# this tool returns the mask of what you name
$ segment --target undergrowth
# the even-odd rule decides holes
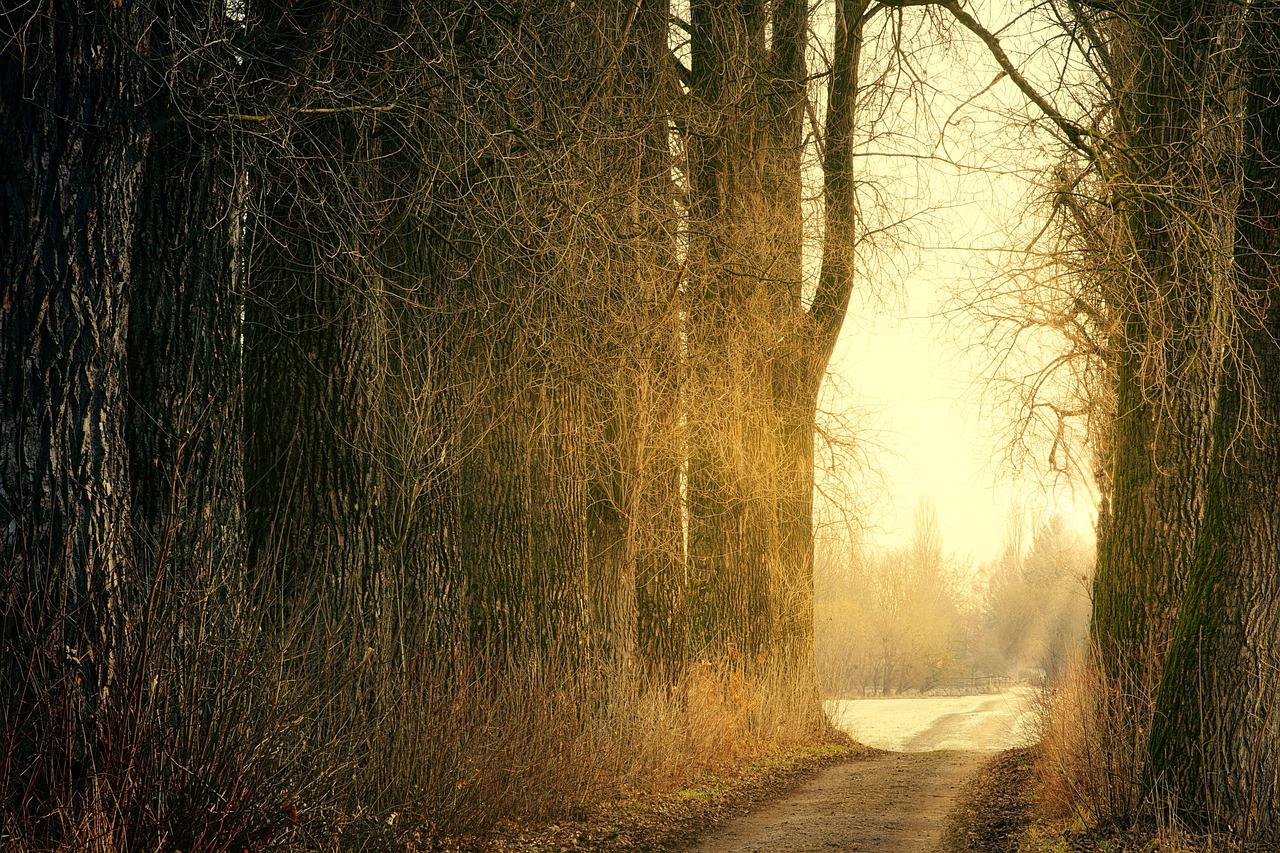
[[[1099,665],[1096,652],[1087,650],[1074,657],[1056,684],[1042,695],[1039,712],[1040,736],[1030,794],[1036,808],[1036,820],[1021,838],[1019,853],[1198,853],[1239,850],[1230,840],[1201,837],[1188,832],[1174,820],[1172,807],[1145,793],[1143,782],[1152,697],[1128,695],[1118,682],[1129,684],[1154,684],[1154,657],[1144,677],[1113,678]]]
[[[626,661],[590,662],[550,653],[509,666],[448,650],[411,624],[392,630],[372,620],[363,628],[317,607],[268,614],[250,606],[201,606],[175,592],[168,625],[151,625],[146,659],[132,662],[147,675],[130,681],[111,705],[103,729],[128,733],[123,747],[80,781],[42,790],[25,787],[17,747],[25,720],[5,718],[0,736],[0,779],[7,794],[0,830],[0,849],[23,853],[167,850],[201,853],[275,849],[403,849],[433,837],[483,832],[501,820],[542,821],[573,814],[633,790],[672,790],[705,772],[743,764],[781,746],[820,742],[828,734],[803,679],[767,659],[746,661],[734,653],[692,663],[672,678],[645,675]]]

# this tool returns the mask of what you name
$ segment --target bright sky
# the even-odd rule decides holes
[[[1002,450],[993,434],[997,412],[984,419],[978,365],[959,351],[947,318],[939,316],[949,295],[929,280],[915,276],[906,282],[904,304],[848,318],[830,368],[846,385],[845,401],[861,410],[856,420],[883,451],[872,455],[884,496],[862,512],[870,543],[888,547],[906,544],[911,534],[913,512],[921,496],[935,503],[946,551],[981,562],[999,557],[1010,509],[1017,503],[1042,513],[1049,508],[1078,518],[1077,525],[1089,524],[1089,500],[1061,483],[1056,490],[1045,485],[1044,469],[1010,473],[1001,465]]]
[[[915,155],[945,156],[964,163],[1007,170],[1006,174],[964,169],[926,160],[874,156],[866,158],[867,172],[888,176],[890,194],[910,208],[931,210],[922,226],[911,233],[908,249],[884,249],[898,258],[864,274],[863,300],[852,305],[830,368],[841,390],[829,385],[824,404],[829,410],[851,412],[861,435],[881,450],[866,453],[882,483],[882,497],[860,511],[869,544],[891,547],[905,543],[910,536],[912,512],[922,496],[935,503],[946,551],[981,563],[999,556],[1010,507],[1020,502],[1043,514],[1048,507],[1075,517],[1078,527],[1090,524],[1090,500],[1060,482],[1056,489],[1045,489],[1047,459],[1041,458],[1042,468],[1014,473],[999,465],[1003,449],[994,437],[1009,412],[990,411],[984,420],[980,382],[984,358],[965,354],[959,342],[967,337],[967,321],[952,310],[955,289],[982,285],[991,275],[991,249],[1011,245],[1007,232],[1025,233],[1029,168],[1018,138],[1002,134],[979,104],[1022,105],[1021,97],[1007,80],[993,87],[991,95],[966,108],[960,104],[991,84],[996,66],[977,48],[923,58],[933,92],[922,100],[930,106],[924,127],[911,132]],[[880,144],[880,151],[903,151],[903,137]],[[987,9],[991,21],[1001,20],[993,2]]]

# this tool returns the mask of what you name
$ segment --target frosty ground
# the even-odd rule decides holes
[[[825,705],[827,713],[835,724],[863,744],[885,750],[912,752],[939,750],[995,751],[1030,745],[1034,738],[1034,707],[1037,694],[1032,688],[1019,688],[1009,692],[971,696],[929,696],[828,701]]]

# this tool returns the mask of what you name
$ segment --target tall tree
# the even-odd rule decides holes
[[[377,208],[378,192],[388,192],[378,171],[386,73],[366,60],[368,53],[397,44],[395,4],[368,3],[356,8],[322,2],[299,7],[264,3],[251,5],[245,44],[255,86],[247,91],[256,111],[238,118],[263,125],[248,237],[244,345],[246,523],[250,560],[273,601],[317,607],[312,623],[322,630],[350,630],[356,656],[369,644],[366,617],[376,610],[383,542],[380,511],[385,505],[383,472],[378,463],[372,413],[384,377],[380,346],[385,327],[380,299],[384,293],[376,228],[386,225]]]
[[[1097,177],[1098,195],[1082,204],[1075,191],[1090,182],[1077,179],[1059,193],[1068,226],[1090,257],[1086,264],[1100,292],[1075,302],[1078,310],[1107,323],[1106,355],[1112,375],[1115,413],[1104,444],[1098,563],[1094,586],[1093,635],[1123,700],[1148,707],[1181,601],[1203,503],[1214,392],[1235,297],[1231,266],[1235,203],[1240,189],[1236,174],[1240,3],[1161,3],[1138,0],[1103,6],[1066,0],[1050,7],[1098,74],[1105,93],[1090,127],[1078,125],[1056,108],[1014,65],[995,36],[954,0],[935,3],[981,39],[1018,88],[1054,124]]]
[[[1273,769],[1280,758],[1280,721],[1272,709],[1280,695],[1280,660],[1273,641],[1280,632],[1280,429],[1280,326],[1280,150],[1275,131],[1280,124],[1280,7],[1274,1],[1249,4],[1245,57],[1243,191],[1238,211],[1235,256],[1246,309],[1218,393],[1204,517],[1195,546],[1193,569],[1160,687],[1152,733],[1149,783],[1157,796],[1171,796],[1178,816],[1189,824],[1252,841],[1276,842],[1280,837],[1280,788]]]
[[[681,673],[687,649],[685,610],[687,595],[680,496],[681,453],[679,384],[681,369],[676,214],[669,119],[676,96],[676,79],[667,44],[669,13],[667,0],[644,0],[609,11],[608,3],[590,13],[597,17],[603,51],[596,81],[580,122],[590,129],[594,191],[591,265],[582,274],[596,282],[597,299],[587,302],[585,321],[590,358],[580,379],[587,385],[590,490],[588,513],[591,633],[604,658],[626,667],[632,662],[668,683]]]
[[[1109,486],[1099,530],[1099,553],[1094,588],[1093,634],[1105,666],[1125,695],[1120,701],[1149,707],[1189,573],[1195,535],[1203,510],[1213,396],[1223,345],[1219,318],[1230,306],[1233,213],[1235,204],[1234,57],[1229,24],[1239,13],[1235,3],[1132,3],[1104,23],[1113,74],[1114,118],[1107,142],[1108,204],[1115,212],[1109,245],[1099,247],[1116,273],[1105,296],[1116,316],[1109,348],[1114,360],[1116,414],[1110,437]]]
[[[691,230],[688,294],[689,398],[692,409],[688,483],[690,558],[695,627],[701,647],[713,651],[729,644],[750,656],[777,650],[812,668],[812,529],[813,435],[817,394],[844,317],[852,287],[855,234],[854,125],[863,24],[877,6],[869,2],[838,3],[823,147],[825,232],[822,266],[814,293],[806,306],[802,272],[803,216],[801,193],[807,97],[807,8],[804,3],[738,4],[707,2],[692,5],[690,91],[694,103],[688,140]]]
[[[854,151],[865,23],[882,7],[868,0],[842,0],[836,8],[832,64],[822,145],[824,224],[821,264],[816,288],[807,308],[799,287],[787,294],[788,319],[770,385],[782,425],[783,471],[780,505],[782,560],[786,568],[787,610],[791,617],[784,634],[798,665],[805,670],[812,666],[814,431],[820,387],[846,315],[854,283],[858,217]],[[786,60],[792,88],[804,79],[802,50],[796,45]],[[799,7],[791,9],[784,32],[800,34],[808,29]],[[786,112],[797,141],[801,120],[795,99],[788,97]],[[799,215],[798,180],[791,190],[796,194],[791,209]],[[799,271],[799,251],[793,258],[793,269]]]
[[[5,647],[0,705],[7,741],[15,746],[4,777],[6,805],[48,816],[89,792],[88,778],[107,769],[120,752],[107,749],[124,737],[109,709],[124,698],[121,668],[126,657],[126,608],[132,558],[128,532],[131,490],[128,481],[126,340],[131,259],[144,160],[152,126],[146,58],[155,13],[148,3],[109,5],[65,2],[9,10],[0,19],[0,136],[11,148],[0,166],[3,243],[0,277],[0,506],[0,623]]]
[[[170,8],[166,26],[153,28],[154,68],[163,78],[153,97],[154,131],[143,172],[129,286],[127,442],[130,456],[132,572],[136,590],[126,694],[138,704],[129,715],[138,740],[131,779],[118,779],[120,807],[156,835],[188,831],[195,837],[213,819],[208,810],[209,789],[226,790],[225,780],[196,779],[179,769],[199,760],[201,739],[221,702],[216,688],[225,678],[207,663],[237,641],[236,615],[248,609],[244,598],[241,317],[244,259],[241,252],[246,171],[236,160],[237,139],[219,112],[230,102],[238,79],[238,59],[229,44],[238,26],[221,3],[196,2]],[[216,735],[231,754],[235,742],[225,732]]]
[[[772,271],[768,252],[785,248],[777,232],[782,214],[764,192],[764,154],[771,115],[766,83],[771,59],[766,30],[772,23],[772,9],[765,1],[736,4],[705,0],[691,4],[690,127],[686,142],[689,180],[688,409],[691,418],[688,475],[689,549],[694,637],[698,653],[717,655],[735,647],[750,659],[772,648],[778,611],[769,543],[777,532],[769,493],[775,464],[767,437],[772,426],[767,390],[767,344],[776,292],[793,284]]]

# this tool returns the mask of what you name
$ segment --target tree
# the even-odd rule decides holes
[[[729,643],[751,656],[774,649],[806,670],[812,666],[813,532],[812,522],[813,434],[818,392],[852,289],[856,207],[853,154],[863,24],[877,6],[868,2],[838,3],[823,142],[825,218],[822,264],[815,292],[807,305],[803,294],[801,176],[804,142],[807,14],[801,2],[734,7],[708,1],[692,8],[690,91],[696,105],[691,121],[701,124],[689,137],[690,230],[689,362],[692,415],[689,472],[690,554],[695,628],[700,645],[713,649]]]
[[[129,456],[126,444],[128,298],[137,208],[151,124],[152,93],[144,66],[155,13],[147,3],[87,8],[75,2],[10,11],[0,21],[0,137],[15,147],[0,164],[3,230],[0,379],[0,624],[4,635],[3,726],[14,745],[4,776],[6,806],[33,814],[50,814],[91,794],[88,780],[120,757],[105,746],[123,735],[109,709],[125,698],[128,605],[131,589]]]
[[[779,319],[780,303],[800,285],[798,273],[787,261],[795,250],[787,238],[798,225],[799,210],[768,194],[767,186],[778,177],[767,153],[772,140],[791,136],[777,121],[797,123],[801,116],[775,116],[769,83],[788,84],[794,71],[781,65],[781,51],[790,51],[806,33],[778,27],[787,4],[750,3],[738,5],[706,0],[690,7],[689,130],[686,141],[689,185],[688,390],[691,421],[688,477],[689,537],[693,625],[698,652],[717,655],[733,647],[751,659],[773,650],[777,637],[779,565],[771,546],[777,532],[773,486],[778,460],[769,453],[777,426],[768,395],[769,338]],[[774,28],[772,44],[766,40],[766,28]]]
[[[677,84],[667,42],[668,3],[645,0],[614,16],[597,9],[609,49],[601,59],[616,63],[600,69],[587,122],[596,136],[592,164],[597,200],[587,208],[596,214],[591,266],[579,274],[597,282],[600,297],[586,309],[587,347],[593,355],[586,375],[579,378],[587,388],[586,413],[588,442],[590,618],[595,657],[628,672],[673,684],[688,663],[688,592],[680,486],[683,461],[681,388],[682,364],[676,200],[669,116],[677,99]]]
[[[1280,392],[1272,379],[1280,368],[1280,192],[1280,149],[1275,138],[1280,106],[1280,9],[1271,2],[1249,5],[1245,51],[1244,145],[1242,159],[1243,192],[1237,213],[1236,262],[1248,311],[1245,315],[1218,391],[1204,518],[1195,545],[1193,567],[1159,691],[1151,740],[1149,786],[1158,795],[1169,795],[1179,816],[1191,825],[1244,839],[1274,842],[1280,835],[1280,790],[1272,770],[1280,753],[1280,725],[1271,709],[1279,693],[1276,678],[1279,664],[1272,641],[1280,630],[1280,547],[1280,513],[1276,478],[1280,457]]]
[[[821,722],[812,681],[813,443],[815,400],[852,287],[855,209],[852,149],[862,33],[872,3],[842,3],[821,144],[807,139],[809,30],[804,2],[694,3],[692,68],[671,61],[666,2],[510,5],[263,2],[96,8],[64,3],[5,16],[0,128],[27,153],[0,165],[5,222],[0,471],[5,793],[25,829],[41,814],[86,823],[109,798],[119,844],[193,843],[204,829],[229,843],[254,846],[304,799],[328,814],[355,810],[356,788],[382,803],[414,801],[428,783],[457,803],[467,774],[465,741],[530,723],[503,701],[554,697],[583,715],[554,732],[534,732],[560,757],[616,724],[617,704],[643,684],[671,703],[692,653],[722,655],[801,686],[787,711],[807,732]],[[824,155],[828,236],[816,288],[804,288],[803,172],[814,150]],[[459,719],[460,697],[490,700],[496,725]],[[294,736],[307,780],[279,765],[284,732]],[[397,754],[390,780],[368,756]],[[671,167],[687,151],[683,186]],[[497,771],[528,781],[526,765]]]
[[[1002,670],[1012,675],[1025,668],[1039,669],[1050,684],[1057,680],[1074,654],[1085,646],[1089,615],[1088,585],[1091,579],[1094,544],[1069,528],[1062,516],[1054,515],[1036,526],[1027,551],[1008,549],[990,584],[986,606],[987,629],[1002,661]]]
[[[1195,828],[1228,832],[1245,841],[1275,841],[1278,797],[1268,768],[1276,756],[1276,728],[1265,704],[1275,693],[1270,639],[1277,629],[1275,575],[1274,394],[1262,377],[1275,369],[1275,148],[1270,139],[1276,120],[1275,11],[1270,4],[1125,4],[1106,8],[1068,2],[1067,26],[1093,55],[1112,96],[1091,148],[1103,196],[1064,201],[1082,242],[1093,246],[1112,329],[1108,349],[1115,378],[1116,412],[1109,445],[1092,628],[1106,682],[1121,686],[1106,719],[1121,719],[1139,739],[1151,727],[1141,794]]]
[[[1148,708],[1182,599],[1203,506],[1212,401],[1223,345],[1221,325],[1213,315],[1230,302],[1234,191],[1233,53],[1219,49],[1218,33],[1227,33],[1238,10],[1235,4],[1133,4],[1101,25],[1111,64],[1114,118],[1108,137],[1107,208],[1094,233],[1111,235],[1103,250],[1114,273],[1105,296],[1115,315],[1109,350],[1114,360],[1116,414],[1109,441],[1109,492],[1099,525],[1099,557],[1095,579],[1093,633],[1103,661],[1128,701]]]
[[[200,725],[232,702],[216,698],[221,677],[214,664],[237,640],[237,614],[245,612],[242,425],[243,245],[246,175],[236,156],[238,141],[225,119],[207,113],[212,92],[231,93],[238,83],[238,66],[228,38],[237,28],[220,4],[192,4],[152,31],[155,64],[164,77],[151,110],[159,114],[143,167],[126,300],[129,307],[127,348],[128,416],[125,435],[130,459],[131,534],[129,656],[120,661],[125,694],[133,705],[120,713],[131,730],[130,773],[120,773],[114,781],[120,810],[132,814],[140,842],[145,832],[180,843],[184,832],[199,833],[192,816],[207,810],[208,788],[221,785],[180,770],[201,759]],[[223,732],[221,758],[229,763],[237,743]],[[157,815],[155,802],[176,804],[170,814]]]
[[[1096,698],[1109,706],[1102,716],[1133,727],[1116,741],[1140,740],[1150,730],[1155,696],[1191,571],[1206,498],[1215,407],[1225,351],[1243,314],[1241,294],[1232,270],[1238,201],[1241,33],[1245,7],[1233,3],[1159,4],[1137,0],[1107,7],[1071,2],[1051,6],[1073,50],[1078,49],[1102,88],[1084,125],[1071,122],[1026,83],[1021,88],[1066,135],[1076,165],[1059,168],[1054,201],[1074,256],[1067,265],[1083,272],[1084,291],[1071,301],[1072,312],[1103,333],[1100,351],[1111,386],[1102,397],[1114,405],[1109,426],[1099,438],[1101,506],[1091,632],[1108,695]]]
[[[200,94],[234,83],[235,56],[226,45],[231,23],[222,7],[184,6],[163,19],[149,4],[108,9],[69,3],[5,18],[3,134],[28,154],[5,160],[6,256],[3,353],[6,366],[3,489],[5,682],[6,804],[29,817],[94,806],[93,797],[114,797],[115,809],[132,815],[155,790],[133,775],[138,767],[162,765],[153,752],[168,748],[167,715],[200,714],[201,708],[181,703],[173,677],[183,653],[211,639],[218,616],[196,603],[224,597],[241,560],[239,424],[239,222],[242,187],[214,118],[198,115]],[[114,794],[100,788],[101,779],[121,780]]]

